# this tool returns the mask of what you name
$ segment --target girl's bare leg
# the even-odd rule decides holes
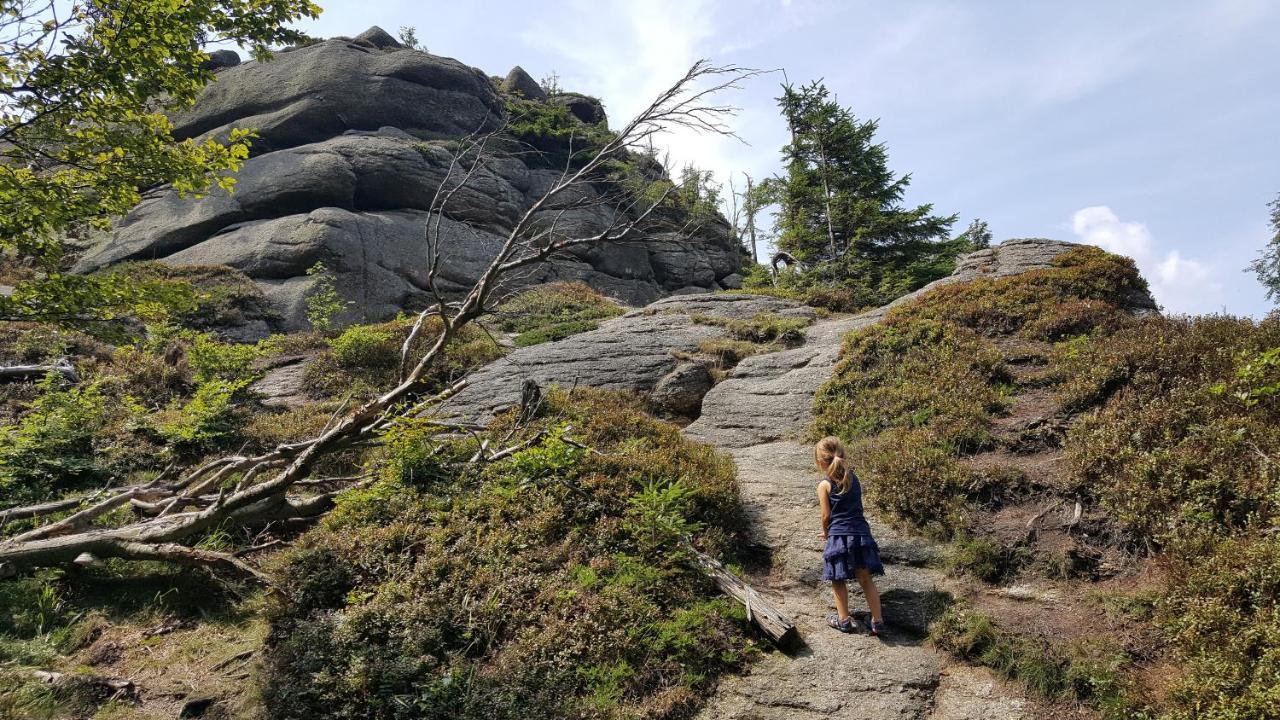
[[[846,581],[832,581],[831,584],[836,607],[839,618],[843,621],[849,618],[848,601],[848,589]]]
[[[869,571],[864,568],[859,568],[855,570],[855,576],[864,593],[872,619],[877,622],[882,622],[880,596],[879,592]],[[845,608],[847,613],[847,589],[846,591]]]

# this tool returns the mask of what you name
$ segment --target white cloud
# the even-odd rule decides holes
[[[1221,306],[1223,290],[1216,268],[1199,260],[1184,258],[1178,249],[1166,250],[1158,247],[1149,230],[1142,222],[1124,221],[1108,206],[1090,206],[1076,211],[1072,217],[1071,228],[1081,241],[1133,259],[1148,282],[1156,299],[1168,312],[1179,313],[1213,312]]]
[[[532,26],[522,37],[529,44],[564,60],[562,86],[604,98],[612,127],[619,128],[686,72],[695,61],[707,57],[717,64],[732,62],[724,57],[750,49],[753,38],[726,32],[722,19],[732,17],[733,7],[720,0],[655,0],[643,3],[574,1],[569,9]],[[656,137],[655,145],[670,152],[670,163],[678,168],[690,163],[714,171],[718,180],[724,182],[730,173],[747,170],[759,177],[772,170],[775,156],[771,149],[760,153],[733,139],[678,130]],[[748,111],[728,123],[745,136],[745,126],[775,115],[770,105]],[[716,98],[714,102],[743,106],[745,97],[728,92]]]

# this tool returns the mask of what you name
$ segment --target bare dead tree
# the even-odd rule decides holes
[[[746,187],[743,193],[743,199],[742,212],[744,216],[745,232],[750,245],[751,254],[753,263],[759,263],[757,244],[756,219],[761,209],[761,204],[758,191],[750,174],[744,172]]]
[[[134,560],[158,560],[210,568],[264,580],[258,570],[237,555],[199,549],[182,544],[208,530],[317,517],[328,510],[339,490],[302,496],[295,491],[316,485],[310,473],[318,460],[336,451],[376,442],[383,431],[402,418],[430,415],[468,383],[464,377],[437,393],[422,396],[428,374],[463,328],[490,311],[505,282],[518,272],[579,247],[632,241],[671,195],[671,187],[657,195],[620,189],[596,191],[607,162],[650,145],[657,134],[673,129],[736,137],[726,121],[738,108],[713,102],[714,96],[759,73],[734,66],[716,66],[701,60],[601,146],[573,150],[556,182],[524,212],[507,234],[492,260],[466,293],[452,300],[437,284],[442,255],[440,226],[451,199],[484,170],[494,133],[471,135],[463,140],[434,195],[426,229],[428,285],[435,304],[420,313],[402,349],[400,382],[380,395],[332,419],[322,432],[308,440],[281,445],[258,456],[228,455],[190,470],[172,482],[160,477],[148,484],[102,490],[87,508],[0,542],[0,576],[25,568],[111,557]],[[586,232],[569,220],[573,212],[595,203],[617,203],[611,222]],[[95,527],[93,522],[128,503],[145,517],[116,527]],[[65,504],[48,503],[43,506],[8,511],[10,517],[36,518],[68,510]],[[483,446],[477,456],[482,459],[510,454],[511,449],[489,450]],[[411,351],[421,339],[425,349],[415,361]],[[441,434],[454,431],[449,423],[441,422]]]

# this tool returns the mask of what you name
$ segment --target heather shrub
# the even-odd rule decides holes
[[[768,312],[761,312],[749,319],[740,319],[701,314],[696,314],[690,317],[696,323],[721,327],[727,330],[732,339],[759,344],[776,343],[785,347],[792,347],[804,343],[804,330],[812,322],[807,318],[787,316]]]
[[[1004,406],[1001,384],[1008,380],[1001,355],[973,331],[944,322],[891,320],[848,335],[833,377],[816,395],[815,435],[837,434],[852,439],[870,437],[894,428],[927,430],[934,441],[952,453],[975,450],[990,444],[989,417]]]
[[[600,391],[551,392],[533,428],[517,429],[509,442],[537,438],[533,445],[488,465],[467,464],[475,442],[459,440],[439,444],[426,420],[399,425],[388,434],[376,484],[342,496],[335,511],[288,552],[279,566],[280,590],[270,609],[265,695],[269,715],[278,718],[444,718],[685,717],[724,671],[741,666],[753,653],[742,612],[719,597],[705,579],[681,560],[680,537],[689,532],[702,548],[724,557],[742,524],[731,460],[681,437],[675,427],[648,418],[638,400]],[[496,442],[513,430],[514,414],[499,418],[485,436]]]
[[[1130,259],[1108,253],[1097,248],[1081,246],[1067,251],[1056,258],[1052,268],[1038,269],[1005,278],[978,278],[969,282],[944,285],[890,312],[890,318],[942,320],[969,328],[986,335],[1020,335],[1041,340],[1059,340],[1071,335],[1123,324],[1127,315],[1123,308],[1135,293],[1146,291],[1146,284]]]
[[[599,321],[623,314],[625,309],[583,283],[575,282],[563,282],[541,285],[527,290],[502,303],[496,311],[497,327],[507,332],[516,333],[515,344],[522,347],[560,339],[597,328]]]
[[[1172,705],[1160,718],[1168,720],[1258,718],[1280,717],[1280,537],[1272,534],[1249,538],[1242,537],[1185,542],[1178,545],[1169,569],[1173,576],[1167,595],[1158,602],[1156,622],[1166,630],[1187,660],[1189,671],[1175,680],[1171,693]]]
[[[402,348],[412,329],[416,318],[399,318],[385,323],[351,326],[328,342],[328,349],[310,362],[305,372],[312,394],[324,396],[344,395],[351,393],[359,397],[367,396],[389,387],[399,380]],[[441,389],[470,370],[502,357],[502,350],[482,327],[469,325],[462,328],[428,372],[423,384],[428,391]],[[406,367],[413,367],[433,345],[442,328],[438,318],[428,318],[407,354]]]
[[[1190,535],[1244,532],[1264,528],[1280,516],[1280,475],[1275,458],[1280,455],[1280,406],[1271,398],[1252,395],[1270,382],[1264,360],[1267,348],[1280,346],[1280,323],[1274,319],[1262,322],[1213,317],[1194,319],[1150,319],[1130,329],[1096,340],[1073,361],[1086,369],[1065,390],[1077,404],[1112,392],[1103,407],[1083,417],[1071,430],[1066,445],[1072,481],[1082,495],[1098,498],[1135,542],[1157,546]]]

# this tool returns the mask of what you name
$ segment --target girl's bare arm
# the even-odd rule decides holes
[[[829,497],[830,484],[826,479],[817,484],[817,493],[821,510],[821,515],[822,535],[824,540],[827,538],[829,526],[831,522],[831,511]]]

